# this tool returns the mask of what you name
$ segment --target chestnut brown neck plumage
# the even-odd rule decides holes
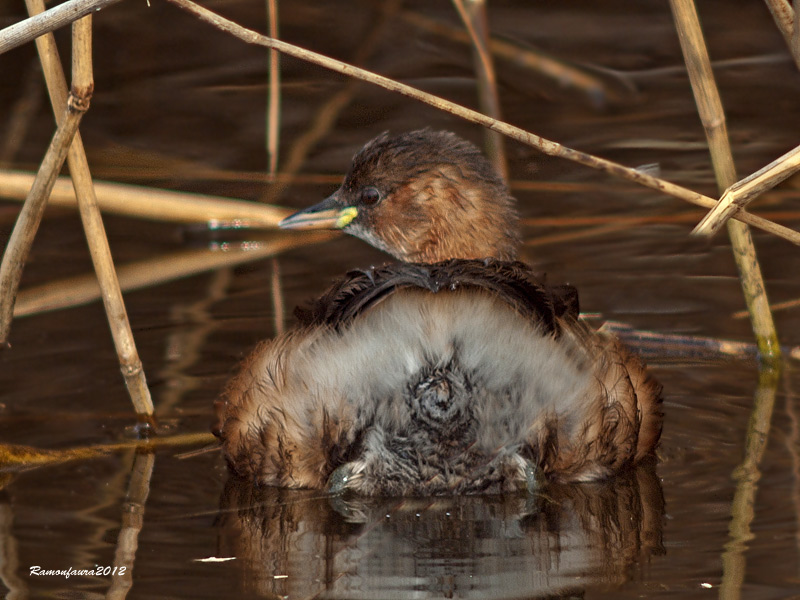
[[[383,134],[367,143],[356,155],[341,187],[322,203],[295,214],[280,223],[283,228],[305,228],[316,227],[339,228],[404,261],[430,263],[456,258],[490,258],[514,260],[519,243],[518,220],[513,201],[503,180],[475,146],[448,132],[436,132],[426,129],[393,137]]]

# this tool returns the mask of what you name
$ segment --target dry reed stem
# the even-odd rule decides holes
[[[273,240],[241,243],[240,251],[235,249],[205,250],[188,250],[119,266],[118,279],[122,290],[127,292],[161,284],[223,267],[229,267],[266,258],[295,247],[325,241],[339,235],[335,232],[319,231],[308,231],[304,235],[284,234]],[[14,317],[19,318],[54,310],[82,305],[98,299],[102,293],[96,277],[92,273],[55,281],[20,291],[15,306]]]
[[[69,0],[61,4],[8,27],[0,31],[0,54],[31,41],[45,34],[53,31],[71,23],[88,14],[99,11],[103,8],[121,0]]]
[[[558,60],[549,57],[544,54],[501,39],[489,38],[488,48],[495,57],[510,61],[522,68],[533,71],[542,76],[552,80],[561,88],[574,88],[586,95],[593,104],[603,106],[610,93],[606,81],[602,78]],[[408,23],[420,29],[456,42],[470,44],[469,35],[459,29],[416,13],[404,12],[401,16]],[[633,85],[622,76],[615,74],[615,78],[621,82],[627,89],[633,89]]]
[[[798,146],[749,176],[728,187],[724,192],[717,206],[708,213],[692,232],[693,234],[712,235],[718,231],[736,211],[746,206],[764,192],[774,187],[792,175],[800,169],[800,146]]]
[[[202,223],[223,226],[275,229],[279,221],[290,214],[291,210],[270,205],[214,196],[187,193],[115,183],[94,181],[97,203],[102,211],[137,218],[184,223]],[[0,197],[17,200],[24,199],[26,191],[34,179],[33,175],[25,172],[0,170]],[[69,177],[59,177],[50,197],[50,205],[75,208],[77,203],[73,186]]]
[[[476,124],[492,129],[526,145],[531,146],[548,155],[563,158],[639,184],[702,207],[709,208],[715,207],[718,201],[683,187],[611,161],[577,151],[441,98],[354,66],[257,33],[221,17],[189,0],[167,0],[203,21],[247,43],[276,49],[285,54],[342,74],[372,83],[405,96],[422,102]],[[734,218],[800,245],[800,233],[740,210]]]
[[[124,567],[125,571],[121,576],[118,571],[110,577],[111,583],[105,596],[107,600],[124,600],[133,585],[133,571],[138,543],[138,538],[144,524],[145,505],[150,491],[150,484],[154,470],[155,454],[151,451],[135,452],[127,493],[123,506],[121,524],[118,536],[113,563],[113,567]]]
[[[490,36],[485,0],[452,0],[467,30],[472,47],[474,68],[476,74],[478,98],[481,112],[498,120],[502,119],[501,107],[497,86],[497,80],[490,52],[488,48]],[[506,182],[509,177],[508,167],[503,138],[499,132],[484,129],[484,143],[487,156]]]
[[[101,287],[104,304],[124,380],[135,409],[142,421],[152,424],[153,406],[141,361],[138,355],[117,279],[105,231],[92,184],[91,176],[80,134],[76,133],[67,156],[68,164],[78,200],[79,211],[94,267]],[[49,32],[35,40],[45,78],[52,107],[57,119],[61,116],[62,107],[66,104],[67,85],[53,35]],[[85,43],[73,43],[73,47],[81,48],[87,54],[85,63],[91,59],[90,42],[91,29],[85,26],[73,31],[75,35],[84,37]],[[44,11],[44,0],[25,0],[30,14],[37,14]],[[91,71],[77,74],[73,77],[83,87],[91,87]]]
[[[770,361],[759,373],[759,386],[756,393],[745,444],[745,460],[734,473],[737,488],[731,507],[731,519],[729,527],[729,540],[722,555],[723,571],[720,593],[720,598],[736,598],[740,595],[746,569],[745,551],[751,535],[750,526],[755,514],[755,496],[760,475],[759,466],[768,437],[779,372],[776,367],[781,353],[749,227],[729,220],[728,229],[760,355]],[[670,0],[687,68],[698,108],[706,133],[719,189],[724,190],[737,181],[725,124],[725,119],[693,0]]]
[[[45,156],[11,234],[0,264],[0,345],[7,343],[12,319],[15,301],[23,269],[46,207],[47,199],[66,158],[71,143],[77,131],[81,119],[85,111],[74,108],[76,103],[70,102],[49,146]]]
[[[797,22],[796,7],[794,10],[789,4],[788,0],[765,0],[768,8],[778,28],[785,40],[792,56],[798,68],[800,69],[800,50],[797,40],[798,34],[795,23]]]
[[[729,526],[729,540],[722,555],[722,566],[723,570],[718,597],[726,600],[740,598],[746,570],[746,552],[750,542],[754,536],[750,528],[755,516],[755,507],[758,484],[761,475],[759,467],[767,445],[779,376],[779,371],[770,369],[760,370],[758,387],[755,394],[753,411],[749,421],[743,462],[734,470],[733,477],[736,482],[736,490],[731,507],[731,520]]]
[[[729,143],[725,117],[696,10],[693,0],[669,0],[699,114],[705,130],[718,187],[722,191],[734,184],[737,179]],[[746,303],[751,316],[751,322],[759,349],[762,357],[775,361],[779,360],[781,352],[773,319],[771,314],[763,280],[749,228],[740,222],[728,221],[728,229],[734,256],[739,272]]]
[[[272,176],[277,172],[280,125],[280,102],[281,98],[279,53],[273,49],[269,50],[269,67],[267,113],[267,138],[268,172]],[[269,35],[274,38],[278,38],[278,15],[277,0],[267,0],[268,24]]]

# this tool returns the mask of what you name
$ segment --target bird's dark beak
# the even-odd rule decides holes
[[[341,229],[348,225],[358,214],[357,208],[353,206],[343,206],[339,198],[339,190],[321,202],[287,217],[278,224],[281,229]]]

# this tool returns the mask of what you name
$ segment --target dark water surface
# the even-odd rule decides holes
[[[788,368],[772,391],[760,383],[755,359],[680,358],[662,348],[649,359],[666,392],[664,433],[657,463],[599,485],[552,487],[542,498],[510,497],[344,501],[315,492],[255,491],[229,480],[219,452],[185,456],[196,446],[164,447],[151,454],[128,451],[0,475],[0,587],[10,597],[267,598],[635,598],[783,598],[800,596],[800,427],[795,393],[800,377]],[[95,19],[95,97],[81,128],[94,175],[103,179],[305,207],[336,188],[303,178],[280,193],[263,181],[267,53],[214,31],[161,0],[131,0],[102,11]],[[583,309],[643,330],[750,341],[749,324],[731,315],[744,307],[725,236],[703,242],[687,235],[702,213],[680,202],[508,142],[511,177],[525,223],[526,256],[537,268],[579,287]],[[489,6],[493,32],[601,76],[607,92],[587,94],[503,60],[496,62],[506,120],[564,144],[634,166],[657,163],[664,178],[715,196],[713,176],[666,2],[506,2]],[[244,352],[275,331],[271,284],[275,262],[264,259],[125,294],[126,304],[161,422],[169,434],[207,432],[212,403]],[[9,349],[0,353],[0,441],[54,450],[131,440],[132,414],[100,303],[16,319]],[[749,174],[800,142],[800,77],[763,3],[702,1],[700,9],[725,106],[739,174]],[[382,17],[383,2],[281,3],[281,37],[472,106],[476,104],[469,49],[408,24],[405,11],[458,24],[451,3],[410,2]],[[355,149],[377,133],[429,126],[451,129],[479,143],[481,130],[411,101],[361,83],[301,163],[300,174],[341,175]],[[0,55],[0,135],[6,144],[19,98],[28,98],[34,115],[14,155],[4,156],[13,168],[34,170],[54,130],[43,90],[36,82],[33,46]],[[287,308],[312,297],[346,269],[383,262],[387,258],[357,240],[342,238],[288,250],[277,258]],[[194,248],[209,253],[226,241],[235,249],[252,235],[108,216],[106,223],[114,257],[120,265]],[[283,59],[281,165],[347,81],[313,66]],[[91,271],[77,215],[49,209],[24,274],[23,288]],[[754,232],[772,301],[800,298],[800,253],[794,245]],[[761,213],[783,211],[781,222],[798,229],[798,179],[758,203]],[[260,31],[266,27],[262,3],[208,1],[206,5]],[[796,308],[774,313],[784,345],[800,345],[800,313]],[[124,576],[30,576],[30,569],[89,569],[126,565]],[[19,205],[1,202],[0,239],[5,243]],[[544,218],[611,217],[618,223],[543,224]],[[19,2],[0,6],[2,26],[22,18]],[[619,226],[620,217],[659,217],[655,222]],[[766,408],[750,422],[755,399]],[[57,33],[64,53],[70,48],[64,31]],[[742,470],[748,439],[753,459]],[[267,233],[266,242],[288,238]]]

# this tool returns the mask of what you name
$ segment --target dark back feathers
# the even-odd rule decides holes
[[[340,329],[361,313],[399,290],[420,289],[436,293],[449,290],[476,289],[488,291],[514,308],[521,316],[538,322],[545,332],[558,336],[560,332],[557,318],[566,316],[578,318],[579,309],[577,289],[569,285],[549,286],[524,263],[493,260],[453,259],[447,261],[429,264],[398,263],[349,272],[346,277],[337,282],[307,308],[298,307],[295,312],[302,325],[310,326],[325,325]]]

